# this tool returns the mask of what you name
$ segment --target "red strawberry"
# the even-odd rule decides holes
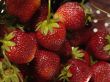
[[[7,12],[11,15],[18,17],[21,22],[25,22],[29,21],[32,16],[39,7],[40,5],[41,0],[30,0],[32,1],[28,0],[15,0],[17,1],[13,0],[5,0],[7,9]]]
[[[28,23],[29,28],[31,28],[31,29],[36,27],[36,24],[43,21],[47,18],[48,13],[48,9],[47,2],[46,0],[42,0],[41,3],[41,5],[37,11],[33,16],[32,18]],[[26,28],[27,28],[27,27],[26,26]]]
[[[52,80],[56,75],[59,71],[60,67],[60,60],[59,56],[52,52],[40,50],[40,51],[37,52],[33,62],[34,64],[35,69],[34,73],[36,77],[38,77],[42,79],[48,80]]]
[[[82,49],[77,48],[79,47],[72,47],[72,56],[74,59],[78,59],[83,61],[88,65],[90,65],[91,61],[90,63],[90,54],[89,56],[88,52],[87,52]]]
[[[36,22],[40,22],[45,20],[47,18],[48,12],[48,8],[47,1],[43,0],[42,1],[41,6],[40,7],[38,11],[37,10],[38,17]]]
[[[94,53],[94,55],[97,59],[109,61],[110,59],[110,35],[108,31],[104,29],[101,30],[100,30],[95,34],[94,34],[89,43],[89,50],[93,52],[91,53]]]
[[[92,76],[91,82],[110,82],[110,64],[106,62],[100,61],[102,62],[98,62],[91,67],[93,75]]]
[[[61,22],[59,22],[55,24],[58,24],[59,27],[58,28],[56,27],[49,28],[51,29],[49,30],[53,29],[53,32],[49,31],[48,34],[44,35],[46,34],[42,33],[42,30],[46,31],[48,27],[46,29],[44,26],[44,29],[40,30],[37,31],[36,34],[37,39],[39,44],[43,46],[45,48],[50,49],[48,50],[58,51],[61,47],[64,42],[66,34],[66,31],[64,26]]]
[[[69,81],[70,82],[89,82],[90,79],[92,74],[90,69],[83,61],[79,60],[72,59],[74,60],[70,60],[68,63],[68,66],[67,67],[63,67],[65,68],[61,71],[61,75],[58,76],[62,79],[60,80],[63,80],[65,82],[67,82],[65,80]]]
[[[84,26],[85,20],[85,15],[84,10],[79,3],[75,2],[68,2],[60,6],[54,16],[54,18],[58,19],[63,22],[66,26],[67,29],[79,30],[80,29]]]
[[[30,35],[24,32],[22,32],[22,31],[17,29],[17,30],[14,31],[9,34],[10,35],[5,36],[3,41],[1,41],[3,44],[2,49],[4,50],[5,48],[6,52],[7,57],[8,55],[9,60],[13,62],[18,64],[22,64],[30,62],[34,57],[36,50],[37,46],[36,48],[36,42],[34,38]]]
[[[64,42],[66,36],[66,32],[64,24],[61,23],[61,22],[54,19],[51,19],[50,12],[51,8],[50,10],[50,6],[49,6],[48,13],[49,11],[47,18],[47,20],[43,20],[45,21],[39,23],[37,28],[36,35],[37,39],[39,44],[45,48],[53,51],[58,51],[61,47]],[[48,5],[51,5],[50,2],[51,4],[50,0],[49,1],[49,4]]]
[[[68,40],[66,40],[63,44],[61,48],[58,52],[58,54],[60,54],[62,56],[69,57],[72,51],[71,46]]]

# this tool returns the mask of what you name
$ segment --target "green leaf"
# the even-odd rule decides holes
[[[10,41],[4,41],[4,45],[7,46],[15,46],[16,44],[14,42]]]
[[[84,53],[80,50],[79,49],[78,47],[72,47],[72,54],[74,58],[78,59],[82,59],[84,57]]]
[[[10,48],[8,46],[4,46],[4,49],[8,52],[10,52]]]
[[[38,28],[40,30],[42,34],[47,35],[49,32],[52,33],[54,32],[54,28],[59,28],[59,25],[56,21],[58,20],[52,19],[51,18],[50,22],[47,22],[47,20],[44,20],[44,21],[37,24],[38,26],[36,30],[37,32]]]
[[[18,78],[17,74],[14,74],[11,78],[12,82],[19,82],[19,78]]]
[[[108,35],[104,38],[107,39],[110,44],[110,35]]]
[[[72,77],[72,73],[68,72],[67,71],[67,76],[70,77]]]
[[[109,51],[110,49],[110,44],[109,44],[105,46],[104,49],[105,51]]]
[[[8,77],[4,79],[3,82],[11,82],[10,78]]]
[[[4,40],[9,40],[13,39],[15,35],[14,34],[13,32],[12,32],[7,35],[6,33]]]
[[[59,24],[57,23],[50,23],[49,25],[52,29],[52,27],[57,28],[59,28]]]

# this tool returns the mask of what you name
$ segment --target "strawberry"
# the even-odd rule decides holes
[[[72,51],[71,46],[68,40],[66,40],[63,44],[61,48],[58,52],[58,54],[62,55],[60,56],[70,57],[71,51]]]
[[[89,56],[88,52],[84,51],[86,50],[80,49],[77,47],[72,47],[72,53],[71,53],[73,58],[76,59],[82,60],[84,62],[88,65],[90,65],[90,54]]]
[[[59,19],[61,21],[65,24],[67,29],[79,30],[80,29],[84,26],[85,22],[85,15],[84,10],[79,3],[75,2],[66,2],[66,3],[60,6],[56,12],[54,16],[55,19]]]
[[[38,77],[45,80],[52,80],[56,75],[59,71],[60,67],[60,60],[59,56],[52,52],[41,50],[39,50],[36,54],[33,62],[34,64],[35,69],[34,73],[35,77]]]
[[[40,7],[38,11],[37,10],[38,17],[36,21],[36,22],[40,22],[45,20],[47,18],[48,12],[48,8],[47,1],[43,0],[42,1],[41,6]]]
[[[10,15],[18,17],[20,21],[24,23],[25,22],[29,21],[32,16],[35,12],[37,9],[38,11],[39,5],[40,7],[41,0],[30,0],[32,1],[28,0],[15,0],[17,1],[13,0],[5,0],[6,4],[7,11]]]
[[[22,64],[30,62],[34,57],[37,47],[36,46],[36,42],[34,38],[30,35],[26,33],[21,31],[22,30],[15,29],[17,30],[15,30],[7,35],[5,35],[4,39],[0,41],[3,43],[2,48],[2,50],[5,50],[7,57],[8,55],[9,60],[13,62],[18,64]]]
[[[110,64],[106,62],[101,61],[99,62],[98,62],[91,67],[93,75],[92,76],[91,82],[110,82]]]
[[[95,28],[89,27],[86,28],[86,26],[84,29],[77,31],[73,31],[69,34],[71,34],[69,38],[70,44],[73,46],[80,46],[81,45],[86,46],[88,42],[93,35],[94,34],[93,29]],[[85,38],[85,36],[86,36],[86,37]]]
[[[110,55],[110,36],[109,32],[105,29],[100,29],[102,30],[97,30],[99,31],[95,33],[91,39],[89,43],[89,50],[93,53],[96,58],[102,60],[109,61],[110,57],[109,53]]]
[[[90,68],[82,61],[80,60],[72,59],[71,61],[70,59],[68,63],[66,68],[65,66],[63,70],[62,69],[60,76],[59,74],[59,78],[62,78],[59,80],[63,80],[65,82],[67,81],[72,82],[89,82],[90,79],[92,75]]]
[[[38,25],[36,33],[36,37],[38,41],[39,44],[45,48],[53,51],[58,51],[61,47],[64,42],[66,36],[66,32],[64,24],[61,23],[61,22],[54,19],[51,19],[50,12],[51,8],[50,10],[51,3],[50,0],[49,0],[49,4],[47,5],[49,5],[48,9],[49,7],[48,12],[49,12],[47,18],[47,20],[45,20],[42,22],[38,23]]]
[[[41,3],[40,7],[39,8],[35,14],[33,15],[32,19],[28,22],[27,26],[32,29],[33,28],[37,27],[36,26],[36,23],[38,23],[45,20],[46,19],[48,14],[48,10],[47,1],[46,0],[42,0]],[[27,27],[26,28],[27,30]]]

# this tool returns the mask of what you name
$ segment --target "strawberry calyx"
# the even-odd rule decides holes
[[[10,47],[9,49],[10,46],[15,46],[16,44],[10,40],[13,39],[15,35],[14,34],[12,31],[11,34],[10,32],[7,36],[7,34],[5,35],[3,40],[0,40],[1,44],[2,42],[1,50],[2,48],[2,53],[4,57],[4,58],[0,63],[0,82],[23,82],[23,80],[20,74],[20,72],[17,67],[16,67],[13,65],[12,65],[7,56],[5,53],[6,51],[10,51]]]
[[[38,23],[38,26],[36,30],[39,30],[40,28],[41,33],[45,35],[46,35],[50,32],[51,33],[53,33],[53,28],[59,28],[59,24],[55,22],[58,20],[52,19],[50,20],[49,21],[49,22],[46,20],[42,22]]]
[[[73,76],[72,75],[70,71],[69,72],[69,68],[72,66],[70,65],[69,65],[65,67],[61,70],[61,74],[58,76],[59,80],[63,80],[63,82],[69,82],[69,78]]]
[[[59,24],[57,22],[59,21],[55,19],[51,19],[51,0],[48,0],[48,13],[47,20],[42,21],[44,22],[39,22],[37,25],[37,27],[36,31],[40,29],[41,33],[45,35],[46,35],[50,32],[51,33],[53,33],[53,28],[59,28]]]
[[[86,25],[87,23],[92,21],[92,16],[93,12],[91,8],[89,6],[85,5],[85,0],[82,0],[82,2],[80,4],[84,10],[86,18],[85,23]]]
[[[84,56],[84,52],[77,47],[72,47],[72,54],[73,58],[82,60]]]
[[[24,81],[20,78],[22,77],[18,77],[20,76],[19,72],[20,73],[19,69],[12,65],[9,67],[7,64],[7,62],[4,58],[2,62],[0,62],[0,82],[22,82]]]
[[[108,44],[104,46],[103,50],[104,48],[104,51],[108,52],[109,56],[110,54],[110,35],[108,35],[104,38],[106,39]]]
[[[1,49],[2,47],[2,50],[6,51],[10,51],[10,48],[9,47],[17,45],[15,43],[10,40],[13,39],[15,35],[14,34],[12,31],[11,33],[7,34],[5,34],[4,39],[1,39],[0,41],[2,44]]]

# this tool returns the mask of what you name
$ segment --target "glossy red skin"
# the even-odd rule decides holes
[[[48,6],[47,1],[43,0],[42,1],[41,6],[40,7],[38,11],[37,10],[38,16],[38,17],[36,21],[39,22],[41,22],[47,19],[48,11]]]
[[[84,10],[79,3],[75,2],[68,2],[60,6],[56,12],[54,17],[57,18],[58,15],[60,21],[61,21],[65,24],[67,29],[79,30],[79,29],[83,28],[85,21],[85,15]]]
[[[38,11],[39,5],[40,7],[41,0],[5,0],[6,2],[7,11],[10,15],[18,17],[20,21],[24,23],[25,22],[29,21],[32,16],[35,12],[37,9]]]
[[[29,22],[28,24],[30,25],[27,25],[31,28],[35,28],[36,30],[36,24],[43,21],[47,19],[48,12],[48,8],[47,1],[43,0],[41,2],[41,4],[39,8],[35,14],[34,14],[32,18]]]
[[[84,53],[84,57],[82,58],[82,62],[83,60],[89,67],[91,64],[91,62],[89,53],[83,50],[80,50]]]
[[[100,30],[95,34],[94,35],[91,39],[89,43],[89,50],[93,53],[96,58],[101,60],[108,61],[110,60],[110,56],[108,52],[104,51],[104,49],[103,49],[108,43],[106,39],[104,38],[109,34],[107,30],[103,29],[104,30]]]
[[[70,73],[74,74],[73,75],[73,76],[69,78],[70,82],[89,82],[90,79],[92,75],[90,67],[82,61],[81,60],[77,60],[73,59],[75,60],[69,60],[68,65],[71,65],[69,69]]]
[[[65,40],[66,34],[65,26],[60,22],[58,22],[59,26],[59,28],[53,28],[53,33],[48,32],[48,34],[46,35],[42,34],[40,30],[36,31],[36,37],[39,44],[45,48],[49,50],[56,51],[58,51],[61,47]]]
[[[16,35],[15,36],[11,41],[15,42],[16,45],[11,47],[10,46],[10,51],[6,52],[6,54],[11,62],[17,63],[18,64],[22,64],[27,63],[31,61],[32,61],[32,60],[34,57],[37,49],[36,45],[36,41],[35,38],[34,38],[30,35],[26,33],[21,31],[22,30],[16,30],[12,32]]]
[[[58,50],[58,54],[62,55],[60,56],[70,57],[71,55],[72,49],[70,44],[68,40],[66,40],[59,51]]]
[[[91,67],[93,75],[92,76],[91,82],[110,82],[110,63],[104,62],[105,61],[102,61],[98,62]]]
[[[35,69],[34,74],[36,77],[40,77],[42,79],[48,80],[52,80],[58,73],[60,69],[60,60],[59,56],[52,52],[42,50],[38,51],[38,53],[36,53],[36,55],[34,59],[34,63],[33,61]]]

